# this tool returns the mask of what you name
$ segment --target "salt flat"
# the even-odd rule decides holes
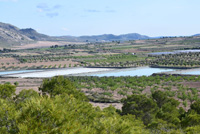
[[[45,70],[38,72],[30,72],[26,73],[10,74],[4,76],[9,77],[17,77],[24,78],[31,77],[36,78],[36,77],[40,78],[44,78],[56,76],[61,75],[75,75],[85,73],[100,72],[113,70],[115,69],[105,68],[84,68],[80,67],[82,68],[73,68],[59,69],[49,70]]]

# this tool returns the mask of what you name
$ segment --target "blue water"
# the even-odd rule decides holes
[[[189,72],[181,73],[182,74],[195,75],[200,75],[200,71],[193,71]]]
[[[122,76],[149,76],[153,74],[154,73],[159,73],[163,72],[176,71],[175,69],[170,69],[158,68],[142,67],[138,67],[140,68],[135,68],[121,69],[117,69],[109,71],[104,71],[89,73],[85,73],[75,76],[97,76],[101,77],[106,76],[113,76],[117,77]],[[20,77],[26,77],[24,76],[28,75],[28,77],[41,77],[41,73],[37,71],[41,71],[43,70],[19,70],[20,71],[12,71],[0,72],[0,76],[3,75],[15,74],[20,73],[25,73],[23,74],[19,74]],[[62,70],[56,69],[58,70],[46,71],[45,72],[44,69],[42,73],[46,73],[42,75],[46,75],[50,77],[52,77],[48,75],[54,74],[58,71],[60,72],[64,71]],[[35,73],[31,73],[30,75],[30,72],[34,72]],[[73,74],[74,73],[70,74],[73,75]],[[80,71],[80,68],[79,69]],[[35,76],[36,75],[38,76]]]
[[[169,69],[157,68],[153,68],[146,67],[142,68],[135,68],[123,69],[119,69],[112,71],[107,72],[93,73],[87,76],[100,76],[98,77],[109,76],[107,77],[112,76],[118,77],[121,76],[149,76],[153,74],[154,73],[159,73],[164,72],[175,71],[175,69]]]
[[[148,53],[151,55],[160,55],[165,54],[163,55],[172,54],[187,53],[195,53],[200,52],[200,49],[195,49],[193,50],[177,50],[170,52],[160,52]]]
[[[19,70],[17,71],[8,71],[0,72],[0,77],[2,75],[13,74],[22,73],[26,73],[31,72],[38,71],[40,70]]]

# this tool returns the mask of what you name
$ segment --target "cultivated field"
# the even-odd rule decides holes
[[[149,57],[148,53],[159,51],[167,51],[189,49],[198,49],[200,45],[200,37],[199,36],[195,37],[175,37],[155,39],[140,40],[136,40],[121,42],[116,41],[104,43],[99,42],[93,43],[78,43],[59,41],[40,41],[36,43],[17,46],[11,49],[2,49],[0,56],[0,70],[9,70],[30,69],[61,68],[82,66],[97,67],[138,67],[142,66],[181,67],[185,67],[190,68],[199,67],[199,54],[197,53],[192,55],[188,54],[160,56],[161,57],[153,56]]]

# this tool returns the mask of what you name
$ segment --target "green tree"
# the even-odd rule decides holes
[[[150,98],[148,98],[144,95],[130,95],[132,96],[128,96],[126,100],[125,98],[123,101],[122,113],[123,115],[132,114],[136,116],[137,118],[141,118],[144,124],[146,125],[150,123],[155,116],[158,110],[158,108],[155,102]]]
[[[190,108],[191,106],[191,110],[193,110],[198,114],[200,114],[200,101],[198,101],[194,102],[193,104],[191,104]]]
[[[25,101],[20,110],[17,120],[19,131],[21,133],[67,133],[76,134],[74,133],[82,134],[86,134],[84,133],[91,134],[107,134],[105,133],[114,134],[130,134],[134,133],[141,134],[149,134],[148,130],[145,130],[142,122],[134,118],[133,116],[129,115],[121,117],[119,114],[118,115],[112,107],[108,108],[101,112],[100,108],[95,108],[89,103],[75,98],[71,95],[59,96],[58,95],[52,98],[48,97],[33,98],[27,101]]]
[[[8,84],[2,84],[4,85],[0,85],[0,98],[6,99],[7,98],[11,98],[14,94],[15,96],[16,87],[14,85]]]
[[[17,114],[18,114],[15,107],[14,103],[8,100],[4,99],[1,99],[0,97],[0,133],[5,134],[9,134],[7,133],[14,134],[15,134],[19,132],[19,129],[17,125]]]
[[[168,98],[167,94],[166,93],[159,90],[157,91],[155,91],[152,95],[153,99],[155,100],[159,108],[160,108],[166,103],[170,103],[170,105],[172,105],[176,107],[179,105],[179,102],[172,98]]]
[[[17,82],[14,82],[14,85],[17,86],[19,85],[19,82],[15,81]]]
[[[20,93],[13,98],[16,104],[20,106],[22,104],[26,101],[31,99],[32,98],[39,98],[39,96],[38,92],[34,91],[36,90],[30,89],[29,90],[23,89],[24,90],[20,91]]]
[[[44,94],[48,93],[51,97],[53,97],[57,95],[67,94],[69,95],[73,95],[75,98],[83,100],[87,100],[87,98],[84,93],[81,92],[77,90],[76,89],[72,82],[68,79],[63,77],[64,76],[56,76],[58,77],[54,77],[49,79],[44,79],[42,85],[40,86],[39,91],[42,91],[43,95]]]
[[[153,98],[156,102],[159,108],[160,108],[159,111],[156,116],[157,118],[167,121],[169,123],[171,123],[175,125],[176,126],[178,126],[180,123],[181,122],[179,118],[180,114],[177,108],[177,107],[180,103],[176,100],[172,98],[169,98],[165,92],[159,91],[155,91],[152,95]]]

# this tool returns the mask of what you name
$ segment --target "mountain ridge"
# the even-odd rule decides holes
[[[136,33],[130,33],[128,34],[123,34],[119,35],[109,34],[96,35],[92,35],[76,36],[55,36],[55,38],[65,39],[77,41],[96,42],[111,41],[122,41],[135,40],[146,39],[150,39],[151,37],[144,35],[143,35]]]
[[[27,28],[25,29],[21,29],[19,30],[21,34],[23,34],[30,38],[34,40],[48,40],[46,39],[50,38],[50,36],[43,34],[39,33],[35,30],[31,28]]]
[[[31,28],[29,28],[21,29],[11,24],[5,23],[0,22],[0,46],[4,45],[13,46],[25,44],[30,43],[36,41],[63,41],[82,42],[101,42],[106,41],[104,42],[111,41],[121,41],[134,40],[143,39],[147,39],[151,38],[145,35],[141,35],[137,33],[132,33],[119,35],[109,34],[96,35],[86,36],[50,36],[43,34],[39,33],[35,30]]]
[[[102,42],[121,41],[137,40],[152,39],[164,37],[165,36],[155,37],[151,37],[144,35],[143,35],[136,33],[131,33],[118,35],[110,34],[95,35],[75,36],[50,36],[43,34],[39,33],[35,30],[31,28],[29,28],[21,29],[13,25],[5,23],[0,22],[0,46],[11,46],[9,47],[20,45],[31,43],[37,41],[60,41],[79,42]],[[200,36],[200,34],[196,34],[192,36]]]

